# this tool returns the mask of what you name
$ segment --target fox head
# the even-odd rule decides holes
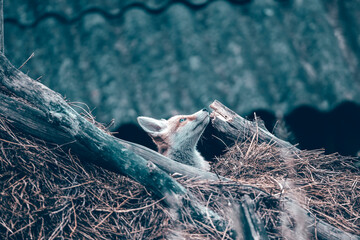
[[[138,117],[138,123],[151,137],[158,148],[158,152],[174,160],[187,164],[203,168],[199,162],[205,161],[196,150],[197,142],[204,131],[210,120],[208,111],[204,109],[190,115],[180,115],[174,116],[167,120],[163,119],[159,120],[148,117]]]

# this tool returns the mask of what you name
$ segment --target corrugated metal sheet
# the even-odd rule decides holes
[[[247,113],[255,109],[266,109],[280,115],[290,112],[299,105],[310,105],[320,109],[328,110],[345,100],[360,102],[359,60],[360,56],[360,1],[318,0],[276,1],[272,0],[230,1],[185,0],[181,1],[159,0],[104,0],[82,1],[61,0],[53,1],[5,0],[5,53],[16,66],[20,66],[34,50],[36,56],[22,69],[34,78],[42,76],[42,82],[65,96],[71,101],[80,101],[89,105],[98,120],[106,122],[115,117],[117,123],[133,122],[138,115],[166,117],[177,112],[191,113],[217,99],[240,113]]]

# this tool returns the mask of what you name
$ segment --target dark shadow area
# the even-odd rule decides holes
[[[267,129],[277,135],[277,130],[284,131],[290,131],[291,137],[286,139],[282,136],[278,136],[283,139],[289,141],[293,144],[298,144],[299,149],[317,149],[324,148],[326,153],[332,153],[337,152],[343,155],[357,156],[357,154],[360,149],[360,106],[351,102],[343,102],[331,111],[327,112],[320,111],[310,106],[301,106],[297,108],[289,114],[285,116],[283,120],[285,129],[274,129],[278,121],[273,113],[265,110],[258,110],[248,114],[247,119],[252,120],[254,119],[254,113],[263,120]]]
[[[286,116],[285,120],[289,129],[294,135],[301,149],[309,149],[324,148],[327,153],[339,152],[342,155],[349,155],[356,156],[358,151],[360,150],[360,106],[354,103],[348,102],[344,102],[331,111],[329,112],[322,112],[307,106],[300,107],[296,109],[290,114]]]
[[[226,149],[227,146],[219,139],[215,137],[214,136],[215,130],[210,123],[205,130],[198,144],[197,148],[204,158],[209,161],[213,159],[218,156],[222,155]]]
[[[152,140],[146,132],[140,128],[141,127],[135,124],[129,123],[128,124],[124,124],[119,127],[114,135],[114,136],[124,140],[140,144],[156,151],[157,151],[156,145],[154,144]]]
[[[258,119],[259,117],[264,123],[266,128],[271,132],[272,132],[277,121],[277,120],[274,114],[271,112],[264,110],[256,110],[245,116],[246,119],[249,120],[253,121],[255,119],[255,115]]]
[[[360,106],[350,102],[344,102],[329,112],[323,112],[308,106],[302,106],[296,109],[288,115],[284,117],[284,125],[291,134],[290,143],[297,144],[300,149],[315,149],[324,148],[326,153],[332,153],[337,152],[343,155],[357,156],[357,153],[360,149]],[[207,160],[211,160],[216,156],[220,156],[226,148],[226,145],[220,140],[214,137],[215,130],[210,124],[206,129],[198,144],[198,149]],[[157,151],[156,147],[149,136],[136,124],[124,124],[119,128],[114,136],[118,137],[122,139],[140,144]],[[263,120],[266,127],[270,132],[276,132],[274,129],[277,123],[277,119],[273,113],[265,110],[257,110],[245,116],[248,120],[253,120],[256,112],[256,116]]]

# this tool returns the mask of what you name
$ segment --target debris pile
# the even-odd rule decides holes
[[[154,199],[143,186],[125,177],[90,164],[79,161],[66,146],[53,145],[25,135],[17,131],[4,119],[0,117],[0,192],[1,196],[0,213],[0,239],[53,239],[57,238],[90,239],[157,239],[182,237],[189,239],[230,239],[226,232],[219,232],[212,226],[205,225],[193,219],[185,212],[179,212],[163,205],[161,199]],[[237,229],[238,204],[245,193],[255,200],[257,211],[263,220],[270,238],[279,238],[296,230],[294,220],[284,215],[283,198],[292,198],[319,218],[347,232],[360,235],[360,186],[359,182],[360,176],[359,169],[354,166],[354,159],[340,156],[336,154],[326,155],[321,151],[301,151],[298,155],[291,154],[270,144],[258,143],[255,136],[230,148],[224,155],[215,160],[211,169],[218,174],[234,180],[213,182],[182,177],[176,179],[197,196],[202,203],[226,218],[229,223],[228,229]]]

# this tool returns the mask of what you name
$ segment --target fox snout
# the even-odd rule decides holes
[[[209,114],[208,110],[204,108],[204,109],[201,110],[193,114],[197,118],[200,120],[203,120],[207,118],[208,116],[209,118]]]
[[[196,117],[194,121],[199,122],[196,126],[195,128],[196,128],[202,125],[202,124],[206,126],[204,128],[206,127],[210,120],[209,116],[209,112],[205,109],[203,109],[199,111],[194,114],[195,116]]]

